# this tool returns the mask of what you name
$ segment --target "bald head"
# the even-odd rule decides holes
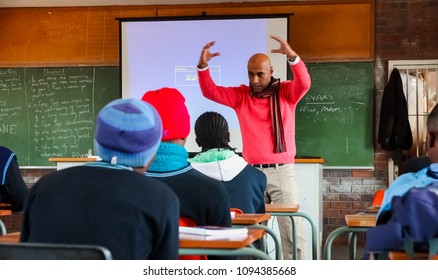
[[[248,69],[261,69],[261,68],[270,70],[272,66],[271,67],[271,62],[269,56],[265,54],[261,53],[258,53],[251,56],[248,61]]]
[[[273,71],[273,68],[271,64],[269,56],[261,53],[257,53],[250,57],[247,67],[248,69],[248,74],[249,82],[252,92],[259,92],[266,88],[269,85]]]

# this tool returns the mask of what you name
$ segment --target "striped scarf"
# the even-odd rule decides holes
[[[279,90],[280,86],[280,79],[276,79],[271,76],[271,82],[263,91],[251,94],[258,98],[269,98],[270,104],[271,119],[272,123],[274,139],[275,143],[275,148],[274,152],[279,153],[286,152],[286,145],[284,135],[284,131],[282,119],[281,115],[280,104]]]

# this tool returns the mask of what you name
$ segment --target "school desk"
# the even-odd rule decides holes
[[[417,257],[413,258],[406,253],[407,252],[395,251],[390,251],[388,255],[389,260],[438,260],[438,255],[433,255],[435,256],[430,257],[428,253],[416,253],[415,256]]]
[[[0,235],[3,235],[7,233],[6,227],[1,219],[2,216],[7,216],[12,214],[12,209],[10,204],[0,203]]]
[[[190,239],[180,238],[180,242],[179,255],[206,255],[229,256],[252,256],[259,259],[270,260],[271,258],[265,253],[257,249],[249,246],[255,241],[263,237],[266,232],[262,229],[254,229],[250,228],[245,238],[234,240],[225,238],[212,240]],[[20,232],[16,232],[4,235],[0,235],[0,243],[18,243],[20,238]]]
[[[289,205],[285,204],[265,204],[265,211],[273,216],[286,216],[291,218],[292,224],[292,237],[293,247],[292,258],[297,260],[297,244],[296,242],[297,238],[297,234],[295,230],[295,224],[294,217],[300,217],[306,219],[309,223],[311,228],[312,248],[312,259],[315,260],[318,258],[317,241],[317,233],[316,226],[313,221],[311,217],[307,214],[299,211],[300,204],[293,204]]]
[[[179,255],[204,255],[227,256],[252,256],[258,259],[267,260],[272,260],[266,253],[251,246],[251,244],[265,235],[264,229],[256,228],[249,228],[246,237],[238,239],[232,239],[224,237],[223,239],[207,240],[202,239],[202,237],[185,238],[180,236],[180,244]]]
[[[3,235],[0,235],[0,243],[18,243],[20,238],[20,232],[16,232],[7,234]]]
[[[271,215],[266,213],[264,214],[248,214],[242,213],[244,214],[236,214],[232,219],[232,225],[236,227],[259,228],[265,229],[265,232],[271,236],[274,242],[276,250],[275,251],[275,256],[276,260],[282,260],[282,250],[281,243],[276,233],[269,227],[260,223],[267,222],[271,217]],[[265,242],[262,242],[262,250],[266,252],[266,247]]]
[[[371,227],[375,227],[376,223],[377,213],[358,212],[357,214],[345,215],[345,219],[347,225],[336,229],[331,232],[328,236],[324,248],[324,253],[325,259],[330,260],[331,258],[331,250],[332,244],[336,237],[344,233],[349,233],[348,241],[349,255],[349,259],[351,260],[355,259],[356,253],[357,233],[360,232],[364,233]]]

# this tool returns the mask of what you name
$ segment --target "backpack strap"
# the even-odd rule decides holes
[[[433,238],[429,240],[429,259],[430,259],[434,256],[438,254],[438,238]]]
[[[413,259],[417,259],[417,256],[414,249],[414,241],[410,238],[405,238],[404,243],[404,249],[407,255]],[[429,240],[429,259],[438,254],[438,238],[433,238]]]
[[[406,236],[404,242],[404,249],[407,255],[413,259],[415,259],[417,258],[416,254],[414,250],[414,242],[410,237]]]

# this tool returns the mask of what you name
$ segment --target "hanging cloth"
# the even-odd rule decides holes
[[[403,90],[403,86],[400,74],[398,69],[394,68],[391,73],[390,78],[384,89],[381,106],[379,126],[378,137],[378,142],[384,150],[392,151],[395,158],[401,160],[402,150],[408,150],[412,147],[413,143],[412,133],[408,116],[408,109],[405,95]]]

